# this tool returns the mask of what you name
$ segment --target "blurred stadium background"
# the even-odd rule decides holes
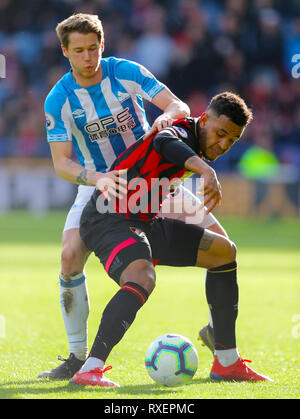
[[[241,141],[225,156],[214,164],[223,187],[223,204],[215,213],[228,216],[278,216],[299,217],[300,207],[300,0],[115,0],[0,0],[0,49],[2,68],[0,82],[0,214],[19,208],[35,213],[42,213],[54,209],[67,209],[72,201],[76,186],[57,177],[53,169],[44,125],[43,102],[48,92],[56,82],[69,68],[67,60],[62,56],[55,30],[56,24],[74,12],[97,13],[103,21],[105,33],[105,56],[113,55],[136,61],[145,65],[178,96],[190,105],[192,116],[200,115],[211,96],[223,90],[230,90],[241,94],[253,109],[254,119]],[[153,106],[147,105],[148,118],[151,123],[159,112]]]

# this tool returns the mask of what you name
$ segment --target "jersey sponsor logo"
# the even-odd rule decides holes
[[[46,112],[45,115],[46,121],[46,125],[48,130],[52,130],[55,126],[55,120],[54,118],[50,113]]]
[[[85,115],[85,111],[82,109],[76,109],[76,110],[72,112],[74,119],[81,118],[79,117],[84,117]]]
[[[93,142],[96,142],[105,138],[109,137],[109,135],[113,135],[120,134],[133,129],[136,125],[134,120],[132,116],[129,112],[129,108],[127,107],[117,114],[98,119],[90,122],[84,126],[85,132],[89,135],[89,139]],[[117,125],[114,128],[109,126],[113,124]]]

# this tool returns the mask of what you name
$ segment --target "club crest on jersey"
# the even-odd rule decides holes
[[[144,232],[141,230],[135,227],[129,227],[130,230],[135,234],[140,237],[143,237],[144,236]]]

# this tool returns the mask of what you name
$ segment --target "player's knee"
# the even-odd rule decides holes
[[[211,265],[207,267],[215,267],[230,263],[236,260],[236,247],[234,243],[229,239],[224,237],[222,237],[221,242],[221,244],[211,261]]]
[[[237,248],[234,242],[230,241],[231,249],[231,255],[232,261],[235,261],[236,260],[237,252]]]
[[[149,270],[146,275],[146,279],[147,289],[149,294],[149,296],[154,289],[156,284],[156,276],[154,268],[153,270]]]
[[[74,274],[74,271],[78,271],[78,264],[80,257],[76,251],[72,246],[66,245],[63,248],[61,255],[61,260],[62,272],[66,275],[70,275]]]
[[[230,263],[236,260],[236,256],[237,250],[236,245],[231,240],[227,239],[224,242],[224,244],[221,257],[220,258],[221,265],[222,264]]]
[[[76,253],[73,248],[67,245],[65,245],[62,250],[61,256],[61,260],[62,264],[63,265],[67,266],[72,263],[72,262],[75,258],[75,253]]]
[[[149,296],[154,289],[156,281],[156,276],[154,268],[152,264],[146,260],[141,259],[131,263],[121,275],[120,285],[128,281],[137,283],[145,289],[148,292]]]
[[[230,240],[226,238],[223,241],[223,245],[221,254],[220,258],[222,259],[222,264],[227,263],[229,263],[236,260],[236,254],[237,250],[235,244]]]
[[[137,270],[134,276],[134,282],[138,283],[140,285],[145,289],[146,289],[149,295],[151,294],[155,287],[156,279],[155,270],[148,265],[150,264],[144,264],[144,266],[141,266],[141,268]]]

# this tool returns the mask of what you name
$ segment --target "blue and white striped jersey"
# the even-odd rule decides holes
[[[154,96],[165,87],[143,66],[128,60],[111,57],[101,59],[101,66],[103,74],[102,81],[92,86],[83,88],[76,83],[71,71],[63,76],[52,89],[45,100],[46,125],[48,142],[61,142],[72,141],[79,163],[86,168],[104,172],[122,152],[136,141],[150,128],[146,118],[143,99],[151,101]]]

